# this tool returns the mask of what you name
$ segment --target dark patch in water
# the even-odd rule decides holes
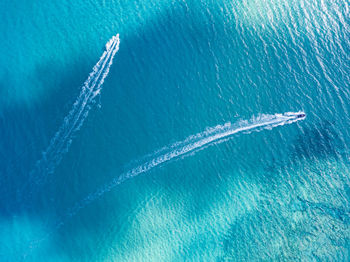
[[[295,142],[293,146],[293,150],[292,155],[295,159],[304,158],[313,158],[318,157],[325,158],[331,156],[338,158],[339,150],[343,147],[339,139],[338,133],[335,128],[333,123],[327,120],[323,120],[323,121],[310,127],[303,127],[303,133],[299,135]]]
[[[299,210],[302,211],[306,211],[307,209],[311,209],[316,210],[323,214],[333,217],[335,219],[337,219],[346,224],[350,224],[350,209],[347,209],[339,207],[333,207],[326,203],[320,203],[309,201],[298,196],[297,197],[300,205],[299,206]]]

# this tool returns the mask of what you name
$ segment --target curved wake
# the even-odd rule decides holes
[[[155,157],[151,160],[134,168],[118,177],[114,178],[110,183],[106,184],[96,191],[90,194],[68,210],[54,226],[52,230],[57,230],[64,225],[67,220],[77,214],[82,209],[92,202],[96,200],[106,193],[127,180],[137,176],[165,163],[183,156],[185,156],[192,152],[195,152],[202,149],[206,146],[219,142],[233,135],[240,133],[247,133],[260,131],[266,129],[271,129],[277,126],[281,126],[286,124],[290,124],[305,118],[305,114],[302,112],[288,112],[283,114],[265,115],[260,115],[249,120],[242,120],[233,124],[229,122],[223,125],[219,125],[211,128],[208,128],[203,132],[195,134],[180,142],[177,142],[156,152]],[[32,248],[39,245],[43,241],[52,233],[52,231],[40,239],[30,243]],[[303,118],[299,116],[303,114]]]
[[[233,124],[229,123],[210,128],[205,131],[189,137],[183,141],[172,144],[167,150],[163,149],[162,152],[167,151],[159,156],[154,158],[150,161],[136,167],[118,177],[114,178],[111,182],[105,185],[95,192],[90,194],[68,211],[68,212],[56,226],[59,227],[63,225],[65,220],[73,216],[81,209],[93,201],[110,191],[115,187],[129,179],[146,172],[164,163],[186,155],[189,153],[199,150],[208,145],[219,142],[228,137],[241,132],[246,133],[260,131],[266,129],[271,129],[275,127],[293,123],[300,120],[302,120],[306,117],[299,118],[300,114],[305,114],[302,112],[289,112],[284,114],[266,115],[261,115],[248,120],[243,120]]]
[[[67,152],[75,134],[80,128],[87,117],[92,105],[95,101],[95,97],[100,93],[102,85],[109,72],[114,57],[119,48],[119,34],[118,34],[110,39],[106,45],[106,49],[93,69],[88,78],[84,83],[81,91],[71,110],[64,120],[62,125],[51,140],[49,146],[42,154],[42,158],[38,160],[34,168],[30,174],[35,183],[39,184],[43,182],[47,175],[52,174],[57,165],[59,164],[63,156],[63,154]]]

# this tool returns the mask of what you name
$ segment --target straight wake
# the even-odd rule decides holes
[[[248,133],[261,131],[266,129],[270,130],[275,127],[293,123],[305,119],[305,113],[301,112],[288,112],[283,114],[265,115],[260,115],[249,120],[242,120],[232,124],[229,122],[223,125],[219,125],[211,128],[208,128],[203,132],[190,136],[184,140],[163,148],[155,153],[153,159],[142,164],[115,178],[109,183],[106,184],[77,203],[65,213],[57,223],[53,227],[52,231],[50,232],[42,238],[31,242],[31,248],[39,246],[44,240],[56,230],[63,226],[68,219],[74,216],[82,209],[105,194],[109,192],[117,186],[130,179],[147,172],[154,168],[171,161],[198,151],[205,148],[207,146],[224,141],[235,134],[242,133],[248,134]]]
[[[63,156],[68,150],[74,136],[83,124],[91,108],[95,101],[95,97],[101,92],[102,85],[109,72],[111,66],[115,55],[119,49],[119,42],[120,44],[119,34],[118,34],[110,39],[106,45],[106,49],[93,69],[88,78],[83,85],[80,93],[71,110],[64,120],[62,125],[51,140],[49,146],[42,154],[42,158],[38,160],[34,168],[30,174],[30,178],[33,179],[36,184],[42,184],[48,175],[52,174],[60,162]]]

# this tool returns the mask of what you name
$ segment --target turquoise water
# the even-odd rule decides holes
[[[169,1],[60,1],[37,3],[19,0],[0,2],[1,19],[0,64],[0,261],[322,261],[348,261],[350,245],[350,180],[349,141],[350,4],[346,1],[337,0]],[[303,120],[294,122],[286,112],[304,111],[308,116]],[[111,38],[119,32],[120,44]]]

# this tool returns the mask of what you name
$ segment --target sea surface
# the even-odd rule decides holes
[[[43,1],[1,0],[0,8],[0,261],[302,261],[350,261],[350,2],[343,0],[108,0]],[[304,112],[306,117],[297,118]]]

